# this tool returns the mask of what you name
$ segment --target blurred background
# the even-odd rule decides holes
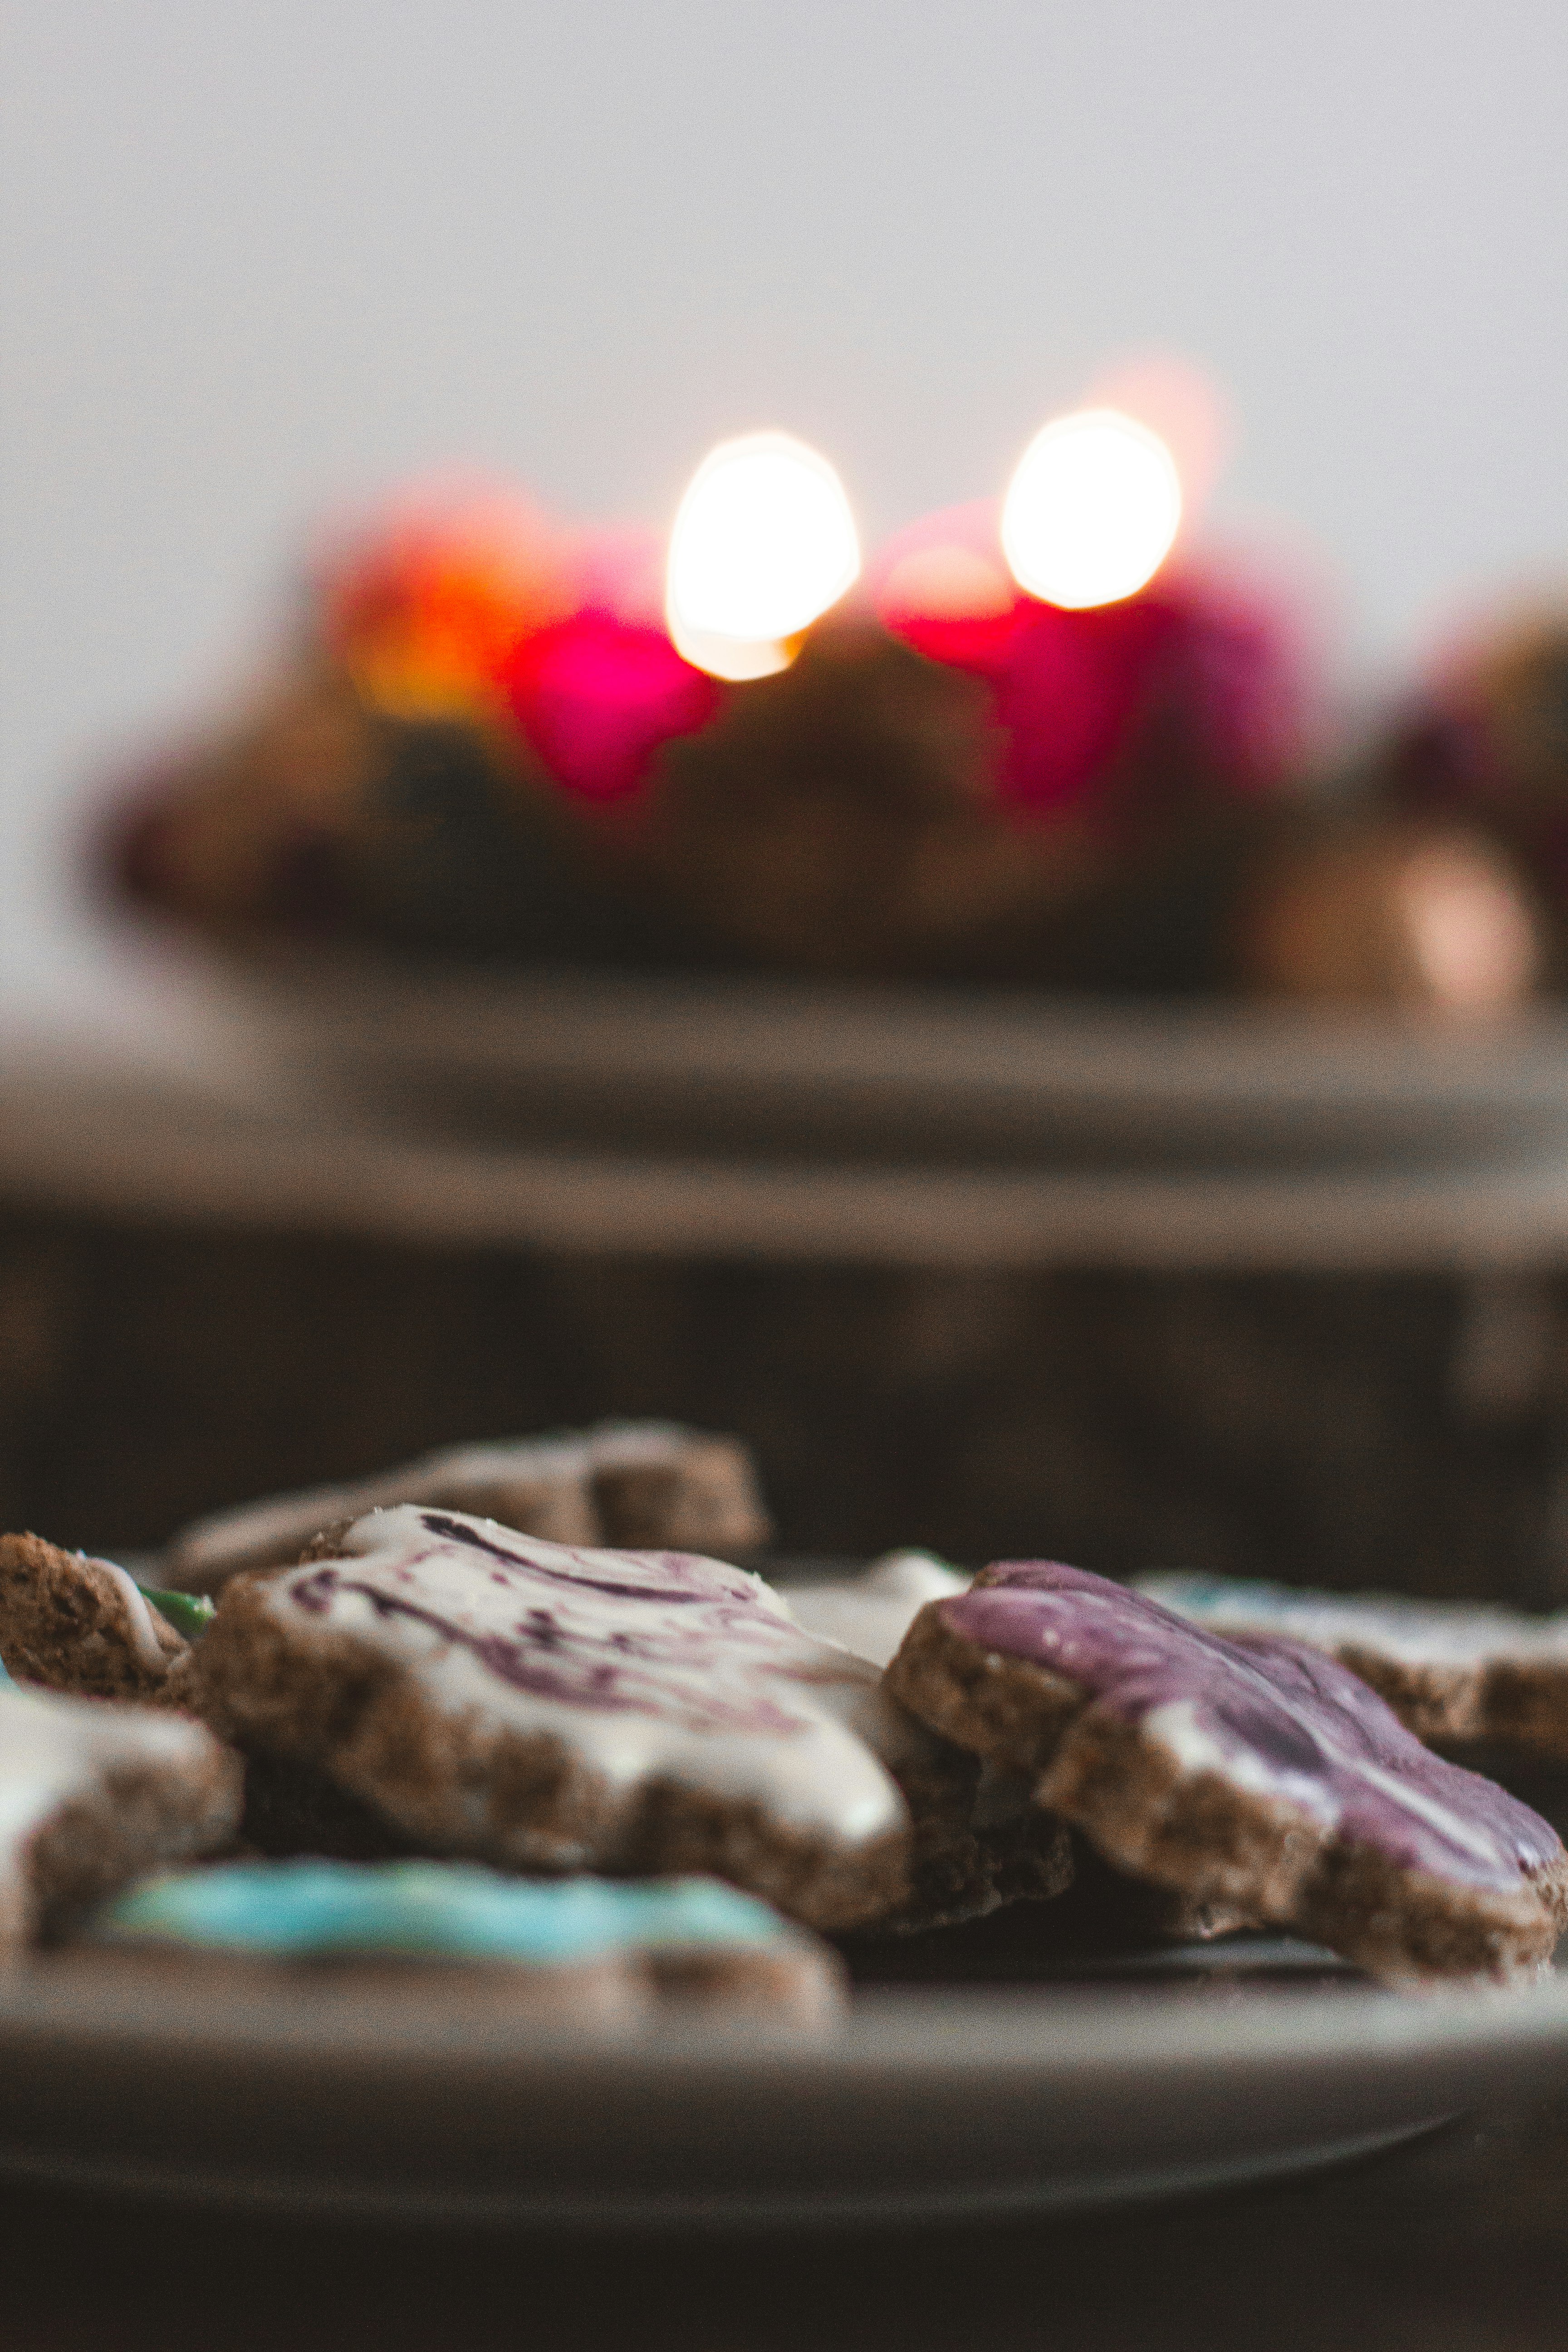
[[[518,480],[563,515],[665,530],[704,451],[754,426],[787,427],[839,468],[868,551],[933,509],[996,497],[1044,420],[1151,366],[1214,386],[1220,449],[1209,526],[1271,551],[1326,619],[1328,693],[1348,741],[1384,722],[1443,646],[1568,578],[1568,176],[1562,168],[1568,15],[1541,0],[1327,0],[1312,9],[1146,0],[665,1],[400,0],[0,0],[0,1029],[31,1028],[0,1071],[0,1519],[96,1546],[155,1544],[185,1515],[269,1487],[374,1470],[426,1444],[629,1412],[733,1428],[756,1445],[786,1544],[832,1553],[925,1538],[965,1558],[1044,1547],[1116,1570],[1179,1564],[1563,1602],[1568,1584],[1568,1044],[1549,994],[1568,969],[1568,630],[1485,675],[1386,761],[1368,825],[1314,866],[1258,970],[1310,995],[1389,999],[1331,1051],[1321,1022],[1284,1033],[1255,1006],[1110,1012],[919,995],[931,977],[989,984],[999,966],[890,952],[871,980],[920,983],[886,1015],[791,988],[833,966],[856,887],[826,835],[815,947],[795,970],[763,940],[747,988],[673,996],[647,968],[606,994],[296,983],[282,1013],[252,972],[158,1079],[60,1058],[48,1023],[92,1007],[147,1049],[222,992],[196,949],[160,995],[86,882],[89,824],[118,778],[266,669],[303,606],[303,567],[334,520],[453,465]],[[737,690],[683,771],[688,831],[648,853],[655,889],[702,883],[700,916],[763,905],[768,857],[729,822],[773,750],[788,802],[825,708],[846,746],[831,817],[868,866],[923,836],[932,743],[982,724],[968,679],[881,641],[863,659],[950,698],[910,719],[835,668]],[[348,666],[295,698],[347,731],[332,789],[385,758],[350,846],[384,941],[409,912],[375,857],[426,785],[428,742]],[[1220,929],[1224,823],[1296,816],[1243,781],[1112,913],[1106,968],[1134,975],[1143,930]],[[1227,716],[1238,635],[1180,582],[1125,613],[1179,636],[1195,702]],[[1389,1003],[1418,995],[1518,1015],[1505,1039],[1397,1030]],[[220,766],[214,806],[262,781],[290,824],[295,706],[247,768]],[[544,834],[519,835],[504,870],[480,827],[454,872],[533,884]],[[1405,833],[1408,780],[1475,826],[1457,852]],[[867,742],[916,814],[856,834]],[[1005,811],[967,848],[989,888],[1024,835]],[[451,805],[501,788],[448,725]],[[1061,880],[1043,801],[1039,928]],[[571,797],[510,777],[547,830]],[[1136,779],[1146,810],[1168,781],[1162,738]],[[1069,968],[1023,958],[1000,975],[1036,987]],[[935,782],[973,814],[956,752]]]
[[[1476,603],[1556,568],[1568,543],[1568,475],[1559,459],[1568,351],[1568,185],[1560,149],[1568,18],[1542,0],[1360,0],[1298,12],[1224,0],[1172,10],[1145,0],[973,0],[973,4],[587,0],[552,9],[518,0],[269,0],[233,12],[186,0],[8,0],[0,10],[0,277],[2,282],[0,971],[9,990],[61,990],[94,950],[71,899],[61,844],[105,759],[198,706],[254,658],[260,618],[323,512],[453,459],[516,474],[565,510],[667,524],[696,459],[720,435],[778,422],[825,449],[842,471],[869,541],[932,507],[997,492],[1038,422],[1130,353],[1171,351],[1209,370],[1230,400],[1235,436],[1215,511],[1252,516],[1316,547],[1342,589],[1349,689],[1394,670]]]

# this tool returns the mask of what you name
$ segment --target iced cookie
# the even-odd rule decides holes
[[[1192,1574],[1168,1573],[1140,1579],[1139,1588],[1191,1621],[1240,1643],[1281,1636],[1336,1657],[1379,1693],[1420,1739],[1458,1746],[1487,1744],[1568,1761],[1568,1614],[1537,1618],[1502,1608],[1432,1603],[1389,1596],[1354,1597]]]
[[[472,1864],[430,1862],[374,1864],[318,1861],[231,1864],[147,1880],[121,1895],[93,1922],[93,1940],[179,1962],[330,1977],[352,1998],[370,1969],[418,1996],[437,1990],[444,2006],[467,2000],[547,2015],[622,2018],[658,2002],[699,2003],[706,2010],[744,2009],[808,2022],[828,2019],[842,2000],[840,1964],[815,1937],[785,1922],[765,1904],[707,1877],[620,1883],[584,1877],[551,1882],[517,1880]]]
[[[186,1655],[188,1643],[124,1570],[106,1560],[64,1551],[31,1534],[0,1535],[0,1656],[15,1677],[63,1691],[104,1696],[150,1698],[162,1696],[171,1673]]]
[[[899,1550],[881,1556],[856,1576],[786,1586],[784,1593],[796,1622],[820,1637],[837,1642],[881,1667],[895,1654],[915,1614],[929,1601],[953,1596],[968,1589],[971,1578],[926,1551]]]
[[[1568,1859],[1555,1832],[1528,1808],[1484,1780],[1424,1749],[1373,1692],[1338,1662],[1283,1640],[1243,1647],[1189,1623],[1148,1596],[1060,1564],[1027,1562],[989,1568],[967,1594],[927,1604],[887,1673],[892,1692],[933,1727],[1004,1768],[1031,1776],[1037,1801],[1080,1829],[1113,1865],[1200,1904],[1291,1927],[1391,1979],[1481,1975],[1506,1979],[1536,1971],[1549,1958],[1568,1908]]]
[[[733,1556],[755,1550],[772,1532],[749,1453],[740,1441],[655,1423],[607,1423],[584,1433],[449,1447],[366,1480],[270,1498],[220,1512],[195,1523],[173,1538],[162,1570],[168,1582],[190,1592],[214,1592],[236,1571],[293,1562],[321,1530],[379,1508],[417,1503],[481,1516],[552,1542],[637,1549],[658,1546]]]
[[[70,1697],[8,1684],[0,1688],[0,1951],[55,1927],[140,1873],[217,1849],[232,1839],[240,1814],[241,1763],[197,1723],[154,1709]]]
[[[306,1564],[230,1581],[192,1664],[197,1705],[216,1727],[258,1759],[312,1768],[421,1852],[467,1856],[528,1872],[710,1873],[761,1894],[808,1925],[847,1927],[905,1906],[926,1866],[910,1808],[939,1839],[956,1812],[968,1819],[975,1768],[889,1700],[876,1667],[804,1632],[762,1580],[718,1561],[670,1551],[638,1553],[553,1546],[473,1517],[406,1506],[369,1515],[324,1540]]]

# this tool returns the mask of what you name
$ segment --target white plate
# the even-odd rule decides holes
[[[1521,1993],[1401,1997],[1315,1969],[1302,1948],[1256,1946],[1176,1955],[1173,1976],[982,1989],[954,1985],[863,1991],[840,2032],[816,2042],[752,2030],[663,2029],[627,2042],[541,2038],[380,2003],[372,1991],[352,2011],[295,1990],[233,2003],[191,1978],[86,1987],[37,1970],[0,1992],[0,2170],[37,2179],[316,2212],[591,2229],[812,2225],[972,2213],[1081,2209],[1286,2173],[1387,2146],[1522,2082],[1540,2094],[1568,2079],[1568,1982]]]

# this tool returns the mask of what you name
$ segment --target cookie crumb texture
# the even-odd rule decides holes
[[[755,1551],[773,1533],[749,1450],[741,1441],[660,1423],[605,1423],[585,1432],[446,1448],[366,1480],[273,1497],[215,1514],[186,1528],[170,1544],[163,1568],[171,1584],[191,1592],[216,1592],[229,1576],[247,1570],[291,1564],[321,1530],[357,1520],[371,1510],[424,1504],[490,1518],[524,1534],[567,1545],[634,1549],[659,1547],[730,1558]]]
[[[157,1696],[189,1649],[186,1641],[146,1600],[127,1572],[112,1563],[60,1549],[32,1534],[0,1535],[0,1657],[14,1677],[64,1692],[128,1699]]]
[[[198,1724],[153,1709],[7,1686],[0,1689],[0,1949],[68,1929],[88,1906],[149,1869],[219,1850],[233,1838],[240,1814],[241,1762]]]
[[[852,1926],[897,1910],[910,1895],[911,1825],[898,1778],[927,1766],[938,1745],[885,1696],[875,1667],[804,1633],[762,1580],[725,1563],[674,1552],[633,1553],[552,1545],[466,1515],[406,1507],[369,1514],[338,1539],[338,1557],[226,1584],[213,1625],[193,1657],[199,1711],[251,1755],[317,1768],[418,1850],[543,1874],[712,1874],[765,1897],[793,1917],[825,1928]]]
[[[1194,1901],[1292,1928],[1393,1981],[1479,1976],[1504,1981],[1536,1974],[1549,1959],[1568,1912],[1568,1856],[1550,1825],[1502,1790],[1425,1749],[1372,1690],[1338,1662],[1283,1639],[1241,1646],[1185,1622],[1148,1596],[1060,1564],[1025,1562],[988,1569],[968,1594],[924,1608],[889,1670],[889,1685],[908,1707],[946,1737],[1031,1781],[1036,1801],[1081,1830],[1113,1865]]]

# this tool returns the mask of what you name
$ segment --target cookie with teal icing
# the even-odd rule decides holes
[[[414,1993],[481,1989],[489,2000],[564,2011],[625,2015],[662,2000],[747,2005],[800,2017],[827,2017],[839,2000],[839,1964],[822,1944],[757,1900],[710,1878],[616,1882],[585,1876],[555,1881],[520,1880],[472,1864],[417,1861],[378,1864],[301,1860],[234,1863],[145,1880],[109,1905],[93,1924],[93,1942],[126,1952],[279,1970],[319,1981],[326,1971],[342,1990],[372,1969]]]
[[[988,1568],[967,1592],[929,1603],[913,1622],[887,1673],[892,1690],[921,1718],[994,1764],[1031,1779],[1036,1802],[1074,1824],[1113,1866],[1198,1905],[1219,1905],[1247,1919],[1292,1927],[1393,1981],[1482,1975],[1503,1982],[1534,1974],[1547,1964],[1568,1911],[1568,1853],[1548,1822],[1492,1783],[1425,1749],[1374,1692],[1335,1659],[1281,1638],[1236,1643],[1177,1614],[1149,1595],[1061,1563],[1025,1560]]]
[[[14,1678],[72,1694],[174,1703],[195,1620],[174,1623],[121,1567],[104,1559],[62,1549],[32,1534],[0,1534],[0,1657]]]
[[[1417,1738],[1450,1748],[1492,1747],[1568,1762],[1568,1612],[1536,1616],[1492,1603],[1433,1601],[1386,1594],[1347,1594],[1182,1572],[1166,1572],[1140,1579],[1138,1588],[1199,1625],[1244,1644],[1284,1636],[1336,1658],[1375,1689]]]

